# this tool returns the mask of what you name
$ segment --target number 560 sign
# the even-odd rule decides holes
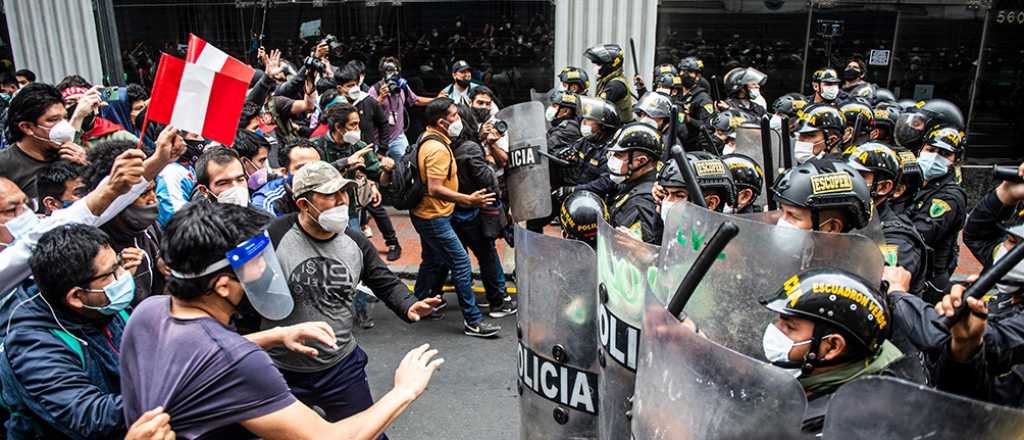
[[[1024,10],[999,10],[996,16],[995,20],[997,24],[1019,24],[1024,25]]]

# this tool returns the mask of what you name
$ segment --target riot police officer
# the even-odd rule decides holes
[[[897,187],[902,171],[902,166],[896,153],[884,144],[876,142],[869,142],[851,147],[844,153],[849,165],[860,173],[868,187],[883,229],[884,243],[881,248],[886,265],[902,267],[912,275],[912,283],[909,287],[909,292],[919,294],[923,291],[924,282],[929,278],[928,269],[929,254],[928,247],[910,219],[894,211],[889,204]]]
[[[858,172],[845,163],[827,159],[814,159],[793,167],[779,178],[772,189],[780,203],[782,214],[777,224],[784,227],[835,233],[844,233],[865,227],[871,218],[872,213],[870,192],[864,180]]]
[[[546,110],[545,118],[550,124],[547,135],[548,148],[554,151],[559,151],[575,142],[581,138],[580,125],[577,117],[579,105],[579,99],[577,95],[567,92],[556,92],[552,97],[552,102]]]
[[[965,142],[965,134],[956,127],[944,127],[932,131],[926,137],[917,162],[922,171],[924,185],[918,194],[908,214],[927,244],[934,250],[931,265],[931,279],[929,283],[929,292],[923,297],[933,303],[948,291],[949,279],[958,262],[958,250],[957,237],[965,222],[966,212],[966,192],[957,181],[955,166],[962,155]]]
[[[914,152],[918,153],[926,136],[941,127],[949,127],[961,130],[965,128],[964,119],[962,114],[957,106],[948,101],[940,99],[931,99],[920,105],[914,105],[900,114],[896,124],[894,135],[897,144]]]
[[[874,111],[866,102],[857,98],[853,98],[839,106],[839,111],[843,114],[846,124],[846,131],[844,134],[844,140],[847,145],[858,145],[867,141],[870,136],[874,120]]]
[[[657,175],[658,161],[662,154],[663,144],[660,133],[648,125],[641,123],[631,123],[624,126],[617,134],[608,152],[607,166],[610,173],[609,177],[616,185],[614,195],[608,199],[609,213],[609,222],[612,226],[625,228],[634,234],[638,239],[651,244],[659,244],[661,240],[662,224],[652,192]]]
[[[892,147],[896,144],[893,136],[897,119],[901,111],[899,107],[887,102],[876,104],[873,110],[874,121],[871,130],[870,139],[888,144]]]
[[[901,165],[901,172],[900,179],[895,190],[893,199],[889,203],[891,209],[899,214],[905,214],[911,206],[924,181],[922,173],[917,161],[917,157],[910,150],[894,145],[890,146],[900,159]]]
[[[695,85],[706,91],[711,91],[711,84],[703,77],[704,64],[702,60],[692,56],[688,56],[680,60],[678,66],[678,71],[685,81],[685,77],[688,76],[695,80]]]
[[[734,137],[737,128],[746,123],[751,123],[754,121],[750,114],[741,111],[729,109],[715,114],[712,118],[708,120],[702,132],[702,141],[700,145],[701,149],[716,154],[728,154],[733,152],[728,147],[728,140],[731,133]]]
[[[794,132],[800,124],[800,120],[799,115],[808,104],[806,97],[798,93],[789,93],[778,98],[773,102],[772,107],[773,115],[771,121],[771,128],[781,130],[781,125],[783,118],[789,117],[789,126],[790,132]]]
[[[895,104],[897,101],[896,97],[894,93],[888,89],[884,88],[877,88],[874,95],[873,104],[877,106],[877,105],[882,103]]]
[[[846,129],[846,120],[840,111],[832,106],[824,104],[817,104],[806,108],[802,116],[802,125],[797,131],[797,140],[794,145],[794,158],[797,163],[802,163],[813,158],[820,158],[833,152],[839,152]]]
[[[730,172],[736,188],[736,202],[732,209],[734,213],[741,214],[761,212],[762,208],[755,203],[762,191],[764,184],[764,172],[760,165],[751,158],[742,154],[734,153],[721,157]]]
[[[728,72],[723,79],[729,96],[724,105],[718,107],[723,110],[727,108],[747,112],[757,119],[766,114],[766,106],[758,102],[764,100],[760,92],[761,87],[767,81],[767,75],[752,67],[737,67]]]
[[[562,238],[583,241],[592,247],[596,248],[597,231],[599,219],[607,221],[608,217],[608,210],[603,200],[591,191],[580,190],[569,195],[561,205],[559,217],[559,223],[561,227]]]
[[[843,270],[831,268],[816,268],[801,272],[788,279],[775,295],[761,300],[764,306],[780,316],[767,326],[762,340],[764,355],[770,363],[793,372],[803,387],[808,400],[802,425],[803,432],[816,433],[822,429],[829,396],[842,385],[858,377],[888,373],[889,366],[901,357],[900,351],[887,340],[892,325],[890,312],[886,301],[877,290],[861,277]]]
[[[686,126],[688,133],[694,134],[699,133],[704,129],[704,124],[716,113],[715,105],[706,87],[701,84],[707,81],[690,71],[684,71],[681,77],[682,97],[682,105],[679,118]],[[684,145],[690,150],[695,149],[703,136],[691,135],[685,141]],[[692,65],[680,63],[688,68],[696,68],[697,64]],[[696,59],[691,57],[683,61],[691,60],[696,63]]]
[[[670,78],[678,76],[678,70],[674,65],[666,63],[656,65],[652,78],[654,79],[656,91],[660,87],[664,86],[662,77],[666,76]],[[649,93],[641,76],[638,73],[634,78],[634,86],[637,92],[637,96],[641,97]],[[669,89],[672,87],[669,86],[664,89]]]
[[[699,186],[703,194],[707,209],[714,211],[723,212],[726,206],[734,206],[736,196],[736,188],[731,175],[723,161],[717,157],[707,152],[687,153],[687,159],[693,168]],[[655,200],[659,202],[659,209],[662,219],[665,219],[672,205],[687,201],[689,196],[684,175],[673,158],[665,163],[660,172],[653,193]]]
[[[570,92],[577,95],[584,95],[588,92],[590,85],[587,73],[582,69],[572,66],[567,66],[559,74],[559,80],[561,84],[562,91]]]
[[[841,91],[839,86],[840,82],[835,70],[830,68],[817,70],[813,75],[812,80],[812,87],[815,93],[812,99],[812,103],[817,104],[823,103],[828,104],[845,101],[848,96],[845,92]]]
[[[636,122],[646,123],[660,132],[666,144],[665,150],[667,151],[667,142],[671,142],[667,132],[672,128],[673,101],[669,97],[657,92],[644,95],[637,104],[634,110]],[[677,123],[675,126],[675,136],[676,142],[683,143],[688,136],[686,125]]]
[[[588,48],[584,54],[591,62],[599,67],[595,93],[595,96],[611,102],[624,123],[632,121],[633,116],[631,112],[634,102],[634,98],[628,86],[623,71],[624,54],[622,48],[615,44],[607,44]]]
[[[1024,183],[1003,182],[983,197],[970,213],[963,231],[963,242],[982,265],[986,269],[1003,256],[1019,242],[1020,238],[1009,232],[1013,229],[1024,231]],[[1024,310],[1024,266],[1013,270],[996,286],[997,294],[995,300],[988,303],[994,313],[1005,313],[1013,309]]]

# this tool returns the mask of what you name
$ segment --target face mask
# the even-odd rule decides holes
[[[247,183],[248,188],[252,191],[255,191],[262,187],[268,180],[268,172],[267,168],[260,168],[251,175],[249,177]]]
[[[233,204],[239,206],[248,206],[249,202],[249,195],[247,186],[236,186],[229,189],[214,197],[218,203],[227,204]]]
[[[688,90],[693,88],[697,83],[697,79],[689,75],[683,75],[682,78],[682,86]]]
[[[354,86],[349,89],[347,93],[347,98],[348,96],[349,100],[353,101],[357,100],[360,96],[361,95],[361,91],[358,86]]]
[[[848,68],[843,71],[843,79],[848,81],[852,81],[860,77],[860,72],[857,70],[852,68]]]
[[[74,140],[75,130],[68,120],[62,120],[50,128],[48,134],[48,140],[52,143],[59,146]]]
[[[489,108],[473,108],[472,110],[478,122],[483,123],[487,122],[490,118],[491,112]]]
[[[548,107],[545,112],[545,118],[548,122],[552,122],[555,119],[558,112],[558,108],[551,106],[553,107]]]
[[[95,310],[104,315],[111,316],[125,309],[130,304],[134,297],[135,287],[134,279],[130,273],[124,272],[112,283],[104,287],[103,290],[110,303],[101,307],[96,307],[84,305],[85,308]]]
[[[748,89],[748,95],[750,100],[756,100],[761,96],[760,94],[760,90],[758,89]]]
[[[799,165],[814,157],[813,150],[816,143],[809,142],[805,141],[796,141],[794,147],[794,155],[796,160]]]
[[[678,202],[674,201],[666,201],[668,200],[662,202],[660,215],[664,223],[668,224],[667,223],[668,219],[668,215],[672,207]]]
[[[658,130],[658,126],[657,121],[650,117],[645,116],[640,118],[636,121],[645,124],[655,129],[656,130]]]
[[[582,137],[587,138],[591,137],[594,133],[592,128],[590,125],[582,124],[580,127],[580,129]]]
[[[347,205],[340,205],[318,213],[317,222],[325,231],[341,234],[345,232],[349,225],[349,211]],[[320,211],[307,199],[305,199],[313,209]]]
[[[726,143],[723,147],[723,154],[730,154],[734,153],[736,148],[734,143]]]
[[[789,354],[793,347],[810,343],[810,340],[799,342],[794,342],[773,324],[769,323],[764,333],[762,343],[765,356],[768,361],[772,363],[785,363],[790,362]],[[802,372],[800,369],[786,369],[795,377],[799,377]]]
[[[922,152],[918,159],[918,164],[922,170],[924,180],[932,180],[943,176],[948,173],[949,162],[947,159],[934,152]]]
[[[121,218],[126,226],[133,232],[138,233],[143,231],[150,226],[154,224],[158,216],[158,205],[156,203],[140,207],[136,206],[130,206],[120,213]]]
[[[359,142],[361,138],[361,132],[357,130],[348,131],[343,134],[343,142],[347,144],[355,144]]]
[[[463,128],[463,124],[461,118],[453,123],[450,124],[447,130],[448,135],[452,138],[458,137],[462,132]]]
[[[838,95],[839,89],[838,85],[831,85],[822,87],[821,96],[826,100],[830,101],[835,99]]]
[[[611,173],[609,176],[612,181],[616,184],[619,184],[625,181],[627,175],[622,172],[624,161],[612,155],[607,158],[607,167]]]
[[[4,225],[15,241],[17,241],[25,237],[40,223],[40,219],[35,214],[32,210],[25,207],[24,212],[13,219],[7,221]]]
[[[460,88],[465,88],[469,86],[470,84],[470,80],[460,79],[456,79],[455,82]]]
[[[785,215],[777,220],[776,226],[787,229],[792,229],[801,230],[804,229],[786,220]]]

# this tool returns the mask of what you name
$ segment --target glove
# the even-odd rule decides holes
[[[552,192],[552,196],[558,200],[562,201],[570,195],[575,190],[575,186],[563,186],[558,188]]]

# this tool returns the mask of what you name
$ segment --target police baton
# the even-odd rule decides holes
[[[634,69],[634,76],[639,76],[640,74],[637,61],[635,43],[633,38],[630,38],[631,57]],[[640,96],[631,92],[629,93],[634,96],[635,99],[639,100]]]
[[[992,175],[994,180],[1015,183],[1024,183],[1024,179],[1018,173],[1018,166],[993,165],[992,170]]]
[[[668,311],[675,317],[679,317],[696,288],[705,276],[713,263],[725,247],[739,232],[737,225],[730,221],[726,221],[718,226],[712,237],[709,239],[671,298],[667,307]]]
[[[982,272],[974,283],[964,291],[960,305],[956,309],[953,316],[945,318],[940,321],[932,321],[935,326],[945,332],[949,332],[950,328],[958,323],[969,311],[966,298],[974,298],[980,300],[1011,270],[1024,259],[1024,247],[1019,242],[1008,253]]]
[[[764,173],[765,192],[767,197],[768,210],[773,210],[777,209],[777,205],[773,191],[769,191],[769,185],[774,183],[775,170],[773,160],[773,156],[771,140],[770,118],[766,115],[762,116],[760,123],[761,133],[761,143],[763,159],[764,163],[762,164]]]
[[[789,124],[789,117],[787,116],[782,119],[781,133],[782,141],[782,157],[783,165],[782,163],[783,170],[787,170],[793,167],[792,146],[791,142],[792,142]],[[770,184],[766,181],[766,187]]]
[[[717,104],[720,98],[720,94],[719,87],[716,75],[712,75],[711,79],[712,91],[713,96],[712,97],[714,104],[715,113],[718,113],[718,109]]]
[[[707,207],[703,194],[697,182],[695,173],[686,157],[686,153],[682,146],[673,142],[671,149],[671,157],[675,160],[678,167],[686,182],[687,190],[687,200],[692,203],[706,209]]]

